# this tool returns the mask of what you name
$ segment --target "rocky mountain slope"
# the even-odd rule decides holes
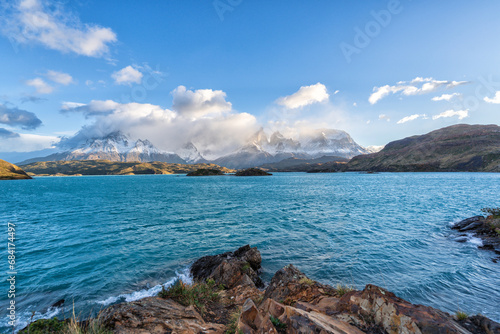
[[[300,140],[296,140],[284,137],[280,132],[274,132],[269,138],[263,130],[263,128],[250,139],[249,143],[233,153],[214,160],[213,162],[222,166],[233,168],[243,168],[275,163],[286,159],[293,158],[309,160],[326,156],[332,156],[349,159],[357,155],[369,153],[369,151],[359,145],[345,131],[330,129],[319,129],[301,137]]]
[[[369,284],[361,291],[339,285],[334,287],[312,280],[291,264],[277,271],[266,288],[259,276],[261,269],[261,254],[257,249],[246,245],[234,251],[212,256],[206,256],[195,261],[190,270],[195,283],[190,285],[179,282],[161,291],[158,296],[113,305],[103,310],[97,320],[91,320],[81,324],[99,322],[100,329],[122,334],[151,333],[242,333],[248,334],[267,333],[301,333],[360,334],[364,333],[417,334],[462,334],[481,333],[500,334],[500,324],[480,315],[460,317],[427,306],[411,304],[382,288]],[[39,320],[31,325],[34,329],[43,320]],[[30,328],[26,328],[21,333],[27,333]]]
[[[389,143],[378,153],[356,156],[348,163],[347,170],[354,171],[416,172],[421,171],[469,171],[500,172],[500,127],[496,125],[472,125],[460,124],[433,131],[424,135],[409,137]]]
[[[35,158],[24,161],[20,164],[27,164],[42,161],[59,161],[82,160],[104,160],[124,162],[149,162],[154,161],[183,164],[187,162],[174,153],[163,151],[156,148],[152,143],[147,140],[142,140],[132,141],[126,136],[118,132],[116,132],[102,138],[95,138],[89,139],[79,145],[75,148],[69,148],[68,150],[52,154],[46,157]]]
[[[30,179],[32,178],[28,175],[27,175],[25,171],[17,166],[6,161],[0,159],[0,180],[5,180],[26,179]]]
[[[280,132],[275,132],[268,136],[262,128],[250,138],[247,143],[232,153],[220,156],[207,151],[199,150],[195,144],[189,142],[174,152],[169,152],[160,150],[147,140],[140,139],[135,141],[131,140],[125,135],[119,132],[113,133],[101,138],[91,138],[70,146],[60,144],[60,151],[44,157],[32,158],[21,162],[20,164],[26,164],[43,161],[97,160],[105,160],[125,162],[150,162],[155,161],[173,163],[203,163],[210,162],[229,168],[243,168],[254,167],[267,163],[274,163],[288,158],[311,159],[327,156],[335,156],[345,158],[350,158],[357,155],[371,152],[359,145],[344,131],[329,129],[321,129],[313,131],[297,140],[283,136]],[[209,162],[204,156],[212,157]]]

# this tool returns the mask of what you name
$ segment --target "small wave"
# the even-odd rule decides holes
[[[119,302],[129,302],[138,300],[143,298],[155,296],[161,291],[163,287],[167,288],[173,284],[178,280],[180,280],[188,284],[192,284],[192,278],[189,272],[189,268],[186,268],[179,272],[176,271],[176,276],[172,278],[163,284],[160,284],[148,289],[144,289],[126,294],[121,294],[117,296],[113,296],[109,297],[105,300],[97,301],[98,304],[105,306]]]
[[[54,317],[60,313],[61,308],[55,307],[49,307],[45,313],[37,312],[34,313],[26,311],[23,312],[19,315],[17,317],[15,329],[18,330],[25,328],[29,323],[41,319],[50,319]],[[9,319],[7,318],[4,320],[0,321],[0,327],[12,327],[8,323]]]
[[[469,236],[468,242],[469,242],[477,246],[478,247],[484,246],[483,245],[483,243],[481,239],[473,236]]]

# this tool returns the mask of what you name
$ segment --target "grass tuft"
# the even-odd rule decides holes
[[[270,319],[273,325],[276,329],[278,332],[282,332],[286,330],[287,326],[288,325],[282,322],[277,318],[271,315],[270,314]]]
[[[495,218],[500,218],[500,207],[495,208],[489,207],[485,208],[482,208],[481,211],[487,213]]]
[[[304,277],[300,279],[299,282],[301,284],[309,285],[310,286],[314,284],[314,281],[306,277]]]
[[[220,287],[215,287],[215,280],[208,279],[206,283],[195,283],[191,285],[186,284],[179,280],[166,289],[162,286],[162,291],[157,295],[162,298],[170,298],[185,306],[194,305],[202,312],[204,311],[206,305],[209,303],[218,301],[220,297],[218,293]]]
[[[463,321],[467,319],[468,317],[468,315],[466,313],[459,310],[456,313],[456,317],[459,321]]]
[[[239,318],[241,314],[241,311],[242,310],[238,309],[230,315],[230,319],[228,325],[227,323],[227,328],[225,332],[225,334],[235,334],[237,330],[238,322]]]
[[[251,268],[250,264],[247,262],[241,267],[241,271],[244,273],[248,273]]]
[[[71,318],[65,321],[59,320],[55,317],[51,319],[41,319],[29,324],[29,326],[24,330],[18,332],[21,334],[48,334],[46,333],[55,334],[110,334],[113,332],[103,326],[100,319],[100,312],[96,318],[90,319],[85,322],[81,322],[75,313],[73,308],[73,314]]]
[[[337,294],[341,297],[347,293],[348,293],[355,290],[353,286],[351,286],[339,283],[338,285],[337,283],[336,290]]]

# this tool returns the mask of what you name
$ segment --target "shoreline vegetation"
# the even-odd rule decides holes
[[[262,256],[257,249],[246,245],[232,252],[203,257],[195,261],[189,270],[194,280],[192,285],[179,281],[161,291],[158,296],[112,305],[102,310],[98,316],[78,323],[75,318],[67,320],[48,319],[36,320],[19,333],[192,333],[332,333],[337,334],[384,333],[462,334],[475,333],[500,333],[500,324],[480,315],[470,316],[459,310],[453,315],[427,306],[411,304],[383,288],[369,284],[362,290],[356,290],[351,286],[340,284],[333,286],[323,284],[313,280],[290,264],[277,271],[269,283],[265,285],[260,278]]]

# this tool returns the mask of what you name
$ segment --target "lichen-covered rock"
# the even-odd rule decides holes
[[[393,293],[374,285],[367,285],[364,290],[351,292],[343,296],[338,304],[338,311],[357,316],[363,319],[369,319],[374,323],[380,326],[389,334],[438,333],[448,334],[453,333],[470,333],[466,329],[462,327],[448,314],[430,307],[419,305],[414,305],[398,297]]]
[[[336,290],[330,286],[319,283],[310,279],[291,264],[279,270],[273,277],[265,292],[264,299],[270,298],[287,304],[292,304],[298,301],[303,301],[310,302],[325,296],[333,296],[336,294]]]
[[[165,299],[154,297],[150,297],[141,300],[110,306],[101,313],[101,320],[103,325],[113,330],[114,333],[131,334],[164,333],[220,333],[224,330],[225,326],[223,325],[205,322],[201,316],[193,306],[183,306],[170,299]]]
[[[209,278],[213,279],[218,284],[222,284],[229,289],[246,282],[250,279],[257,287],[263,287],[263,284],[258,274],[258,272],[261,267],[261,256],[256,247],[252,248],[248,245],[246,245],[233,252],[227,252],[222,254],[211,256],[206,256],[199,259],[191,266],[191,274],[195,280],[203,281]],[[245,278],[246,275],[249,279]]]

